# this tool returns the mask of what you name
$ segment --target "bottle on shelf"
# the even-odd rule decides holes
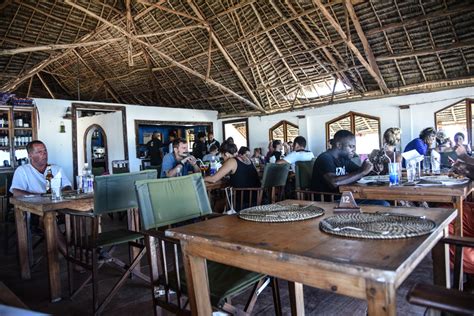
[[[46,179],[46,193],[51,193],[51,181],[53,178],[52,170],[50,165],[48,165],[46,171],[47,173],[45,177]]]

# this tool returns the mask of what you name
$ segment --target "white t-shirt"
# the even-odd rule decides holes
[[[46,192],[46,176],[47,172],[46,169],[43,175],[30,164],[20,166],[16,169],[12,180],[12,184],[9,191],[13,193],[13,189],[17,189],[37,194]],[[61,167],[55,165],[51,165],[52,174],[55,176],[61,171],[61,187],[72,186],[70,181],[65,175],[65,173]]]
[[[295,163],[299,161],[309,161],[313,159],[314,158],[314,154],[310,151],[293,151],[283,158],[286,161],[291,165],[293,171],[295,167]]]

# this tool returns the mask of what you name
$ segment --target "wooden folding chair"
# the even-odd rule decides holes
[[[136,217],[130,216],[133,220],[129,221],[129,229],[123,229],[101,232],[100,225],[101,214],[113,213],[128,210],[134,211],[138,207],[134,185],[136,180],[155,179],[157,175],[155,170],[147,170],[139,172],[96,177],[94,181],[94,208],[90,213],[66,210],[62,211],[65,215],[67,251],[66,257],[68,265],[69,288],[71,299],[92,280],[93,300],[93,308],[94,314],[99,314],[111,300],[113,296],[123,284],[127,277],[132,274],[148,282],[149,278],[136,268],[145,253],[145,246],[138,241],[144,237],[139,231],[139,227]],[[123,273],[106,297],[101,301],[99,300],[98,281],[98,271],[104,263],[109,263]],[[75,290],[73,282],[74,264],[92,272],[91,275]],[[111,257],[115,247],[123,244],[128,244],[129,250],[130,263],[126,264],[117,258]],[[99,263],[99,255],[103,259]],[[139,251],[134,251],[133,247]]]
[[[137,181],[136,186],[142,225],[145,232],[145,240],[149,261],[152,286],[152,296],[155,314],[158,314],[158,306],[176,314],[185,314],[190,312],[186,308],[187,282],[183,268],[179,241],[164,236],[164,231],[169,227],[183,225],[212,217],[211,209],[204,182],[200,173],[187,176],[153,180]],[[271,281],[267,276],[257,273],[208,261],[207,264],[210,287],[211,302],[215,308],[236,315],[247,315],[251,313],[257,297],[262,290]],[[244,310],[237,309],[231,302],[231,298],[251,287],[253,289]],[[279,313],[279,298],[273,298],[278,301],[277,315]]]

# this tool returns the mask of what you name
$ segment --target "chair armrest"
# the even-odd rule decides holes
[[[450,235],[450,236],[447,237],[442,239],[441,242],[457,246],[466,247],[474,247],[474,238],[470,237],[463,237]]]
[[[463,292],[453,289],[448,289],[440,286],[424,284],[416,284],[407,295],[407,299],[409,303],[428,307],[453,313],[470,315],[474,314],[474,295],[467,292]]]
[[[62,209],[64,210],[60,210],[57,212],[66,215],[78,216],[91,217],[95,217],[95,215],[91,212],[77,211],[69,209]]]

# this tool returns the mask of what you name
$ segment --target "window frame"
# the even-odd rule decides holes
[[[249,129],[249,125],[248,118],[244,118],[240,119],[236,119],[232,120],[222,121],[223,143],[227,138],[227,136],[225,132],[225,125],[228,124],[245,122],[246,126],[246,137],[247,145],[246,147],[250,148],[250,142]]]
[[[336,122],[347,117],[351,118],[350,119],[350,130],[355,136],[355,116],[358,116],[374,120],[377,120],[379,133],[379,148],[381,148],[382,144],[382,139],[381,122],[380,117],[373,116],[357,112],[351,111],[350,111],[346,113],[326,122],[326,149],[330,148],[329,147],[330,132],[329,127],[331,124]]]
[[[286,120],[282,120],[280,121],[269,128],[269,141],[272,141],[273,139],[273,131],[282,125],[283,125],[283,136],[284,142],[288,142],[288,125],[298,129],[298,133],[299,131],[299,127],[298,125],[293,123]]]
[[[435,130],[438,130],[437,118],[437,114],[449,108],[454,106],[459,103],[465,101],[466,112],[466,116],[467,140],[468,143],[472,143],[472,120],[473,120],[471,107],[474,103],[474,99],[468,98],[464,98],[441,109],[435,112],[434,115]]]

